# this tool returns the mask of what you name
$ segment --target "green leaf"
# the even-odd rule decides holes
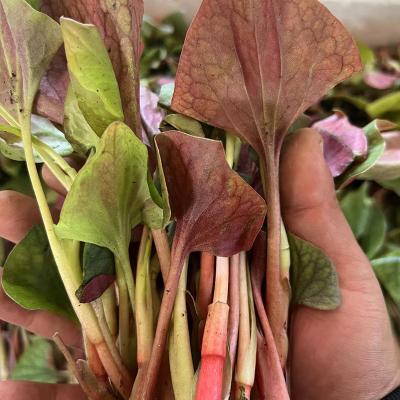
[[[163,210],[152,199],[151,191],[155,195],[153,188],[150,192],[148,177],[148,153],[146,147],[124,123],[116,122],[109,126],[100,140],[97,152],[79,172],[67,196],[61,212],[60,221],[56,227],[56,234],[61,238],[75,239],[87,243],[92,243],[109,249],[118,257],[125,253],[131,237],[131,231],[139,222],[154,228],[162,228],[170,217],[164,215]]]
[[[165,117],[161,125],[165,127],[165,123],[169,124],[175,128],[179,131],[198,137],[205,137],[201,124],[196,120],[181,114],[170,114]]]
[[[109,249],[92,244],[86,243],[84,247],[83,258],[83,281],[81,285],[77,290],[75,294],[78,299],[81,303],[86,303],[91,302],[101,296],[104,292],[115,280],[115,270],[114,255]]]
[[[340,201],[341,208],[357,240],[369,259],[373,258],[382,247],[384,243],[386,230],[386,223],[385,216],[372,197],[369,197],[367,193],[370,186],[369,182],[365,182],[358,190],[347,193]]]
[[[377,181],[380,185],[386,189],[394,191],[399,197],[400,195],[400,178],[396,178],[398,179],[390,180],[379,180]]]
[[[76,322],[77,320],[69,299],[61,279],[50,248],[45,230],[42,225],[34,225],[25,237],[14,248],[9,255],[4,266],[4,270],[2,278],[2,283],[5,293],[24,308],[32,310],[43,309],[58,315],[63,315]]]
[[[379,99],[373,102],[367,106],[367,111],[372,118],[386,119],[394,123],[398,126],[400,126],[400,92],[395,92]]]
[[[27,3],[31,5],[34,9],[38,11],[40,7],[40,0],[25,0]]]
[[[62,157],[70,155],[73,153],[73,149],[62,132],[55,127],[48,119],[35,115],[31,115],[31,132],[40,142],[44,143]],[[0,152],[8,158],[18,161],[24,161],[25,158],[20,130],[17,128],[0,125]],[[35,163],[43,163],[43,161],[39,155],[34,151]],[[12,131],[15,133],[10,133]]]
[[[60,377],[58,372],[49,362],[53,353],[52,344],[47,339],[36,337],[30,345],[22,354],[17,364],[13,370],[11,377],[11,380],[43,382],[44,383],[57,383]]]
[[[74,149],[78,154],[85,155],[93,147],[97,148],[100,139],[87,122],[79,107],[79,105],[72,87],[70,84],[64,106],[64,124],[65,136]]]
[[[73,20],[65,18],[61,18],[60,23],[63,36],[71,81],[72,86],[80,109],[85,119],[98,136],[102,135],[108,125],[116,121],[123,121],[124,117],[118,85],[114,71],[106,48],[98,30],[94,25],[82,24]]]
[[[371,261],[371,264],[378,279],[380,283],[385,289],[397,304],[400,305],[400,254],[391,256],[390,255]]]
[[[160,94],[158,102],[158,105],[161,107],[169,110],[171,107],[171,103],[174,92],[174,88],[175,84],[173,83],[168,83],[170,84],[163,85],[160,90]]]
[[[41,79],[62,42],[62,38],[59,25],[49,17],[35,10],[24,0],[1,0],[0,15],[0,106],[0,115],[11,125],[18,126],[18,118],[29,118],[35,96]]]
[[[375,120],[362,129],[367,137],[368,144],[367,157],[363,160],[357,160],[353,163],[339,176],[335,180],[335,185],[337,189],[341,189],[359,176],[373,166],[382,154],[385,148],[385,142],[380,132],[384,123],[379,120]]]
[[[313,308],[324,310],[332,310],[338,307],[340,303],[340,291],[337,273],[330,259],[326,256],[324,252],[315,246],[299,238],[288,232],[288,238],[291,254],[290,282],[292,289],[292,297],[291,301],[293,305],[300,304]]]

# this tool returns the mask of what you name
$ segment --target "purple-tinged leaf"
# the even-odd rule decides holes
[[[254,148],[260,157],[260,164],[264,169],[265,188],[268,207],[267,298],[267,312],[282,361],[286,358],[286,344],[287,288],[280,274],[280,253],[281,221],[279,195],[279,156],[282,142],[288,130],[295,120],[330,89],[362,69],[359,52],[353,38],[333,15],[317,0],[204,0],[188,31],[179,64],[171,108],[175,111],[236,134]]]
[[[390,74],[378,71],[372,71],[374,72],[365,73],[364,76],[364,82],[371,87],[377,89],[384,90],[389,88],[395,83],[398,78],[399,80],[399,76],[394,74]]]
[[[335,111],[333,115],[312,125],[312,128],[316,129],[322,136],[323,142],[324,157],[334,178],[338,176],[353,162],[355,158],[366,158],[368,145],[366,136],[361,128],[355,126],[350,123],[346,115],[339,111]]]
[[[360,176],[361,179],[376,180],[391,180],[396,179],[400,177],[400,131],[391,132],[383,133],[382,136],[385,142],[385,149],[383,153],[374,165],[365,173]]]
[[[201,251],[224,257],[229,257],[241,251],[250,249],[256,236],[262,225],[266,211],[265,201],[231,169],[226,162],[224,150],[221,142],[192,136],[176,131],[169,131],[156,136],[156,141],[168,191],[172,216],[177,222],[171,254],[171,266],[163,297],[152,353],[147,372],[139,391],[135,395],[134,399],[151,399],[156,381],[167,336],[168,327],[184,261],[188,254],[194,251]]]
[[[158,102],[159,96],[151,91],[148,87],[141,85],[140,88],[140,110],[142,125],[145,135],[141,135],[144,137],[146,135],[149,142],[152,143],[152,138],[158,133],[160,133],[159,128],[160,124],[165,116],[165,111],[158,107]]]
[[[367,156],[363,159],[357,159],[339,176],[335,180],[335,185],[337,189],[341,189],[366,172],[374,165],[384,152],[385,146],[385,142],[380,132],[391,130],[396,126],[388,121],[378,120],[374,120],[363,129],[368,141],[368,147]]]

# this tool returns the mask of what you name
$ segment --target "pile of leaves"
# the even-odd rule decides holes
[[[143,15],[143,3],[139,0],[88,2],[87,9],[76,6],[79,1],[0,0],[0,142],[1,188],[36,197],[44,225],[33,225],[24,238],[14,246],[2,239],[0,261],[4,266],[2,285],[7,295],[27,309],[42,309],[67,317],[81,326],[88,345],[86,359],[76,362],[58,334],[54,339],[88,398],[158,398],[195,399],[249,398],[254,385],[259,392],[273,390],[264,383],[275,376],[273,391],[288,399],[284,373],[288,350],[286,327],[289,309],[298,303],[328,311],[340,305],[340,292],[335,268],[323,251],[285,231],[280,214],[278,155],[285,137],[301,127],[314,127],[323,137],[325,158],[334,178],[341,207],[382,285],[394,324],[400,333],[400,236],[399,227],[400,163],[400,60],[396,49],[373,50],[353,40],[340,23],[316,0],[308,0],[306,5],[320,11],[312,15],[336,27],[319,41],[305,29],[304,16],[288,13],[290,1],[254,1],[259,10],[234,10],[232,0],[205,0],[188,32],[181,14],[175,14],[158,24]],[[326,273],[317,297],[312,295],[312,279],[295,280],[289,271],[309,270],[305,277],[313,276],[309,256],[318,255]],[[48,341],[32,338],[10,378],[31,379],[22,372],[30,351],[37,351],[36,359],[52,350]],[[42,163],[52,173],[61,189],[57,204],[61,210],[60,221],[54,221],[49,208],[57,200],[55,192],[44,186],[38,171]],[[51,382],[71,380],[52,367],[38,379]],[[256,373],[257,354],[268,359],[272,369]],[[75,171],[63,157],[80,156],[81,168]],[[3,357],[5,334],[0,337],[0,367],[12,359]],[[334,52],[329,44],[331,39],[338,43]],[[269,45],[260,46],[254,36]],[[239,326],[247,333],[238,336]]]

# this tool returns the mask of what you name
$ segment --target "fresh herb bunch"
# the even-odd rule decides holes
[[[341,24],[317,0],[306,0],[301,8],[288,1],[254,1],[254,9],[246,2],[238,12],[232,0],[205,0],[188,31],[177,70],[176,66],[186,28],[179,13],[157,25],[143,18],[143,4],[141,0],[107,1],[89,0],[83,8],[79,0],[0,0],[1,69],[0,144],[2,170],[13,177],[19,167],[7,160],[25,161],[42,220],[13,249],[4,264],[3,289],[12,299],[27,309],[43,309],[69,318],[81,326],[86,345],[86,360],[75,362],[60,333],[53,337],[89,399],[153,399],[161,394],[179,399],[228,399],[234,378],[234,398],[249,398],[255,380],[257,352],[267,359],[272,370],[259,372],[258,390],[272,376],[276,377],[273,390],[283,399],[288,397],[284,374],[288,351],[287,324],[289,308],[299,304],[330,311],[340,304],[338,278],[332,262],[321,250],[286,231],[280,215],[279,182],[279,158],[283,139],[296,129],[312,125],[324,139],[324,154],[339,190],[359,179],[375,180],[377,184],[364,183],[354,191],[340,192],[341,204],[362,247],[369,256],[395,310],[399,295],[388,277],[398,272],[398,234],[395,228],[386,237],[385,213],[397,213],[397,209],[381,198],[390,195],[378,187],[396,187],[398,166],[392,162],[397,138],[395,92],[377,101],[377,91],[395,86],[397,62],[389,57],[374,58],[363,44],[358,46]],[[65,198],[58,221],[54,219],[36,166],[41,163],[56,179]],[[326,115],[338,102],[358,109],[357,118],[349,118],[341,112]],[[63,157],[80,155],[80,170],[73,169]],[[363,90],[372,103],[357,98]],[[317,267],[325,272],[315,281]],[[355,219],[354,209],[363,214]],[[375,119],[388,118],[394,123]]]

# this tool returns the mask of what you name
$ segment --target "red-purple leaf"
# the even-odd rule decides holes
[[[179,64],[172,107],[176,111],[218,127],[235,133],[245,140],[265,159],[265,148],[274,145],[277,149],[287,130],[300,114],[335,85],[362,69],[356,43],[337,19],[317,0],[255,0],[251,1],[227,0],[204,0],[188,32]]]
[[[170,131],[157,136],[156,140],[164,170],[165,177],[168,190],[172,216],[178,221],[175,233],[174,246],[180,250],[185,258],[187,253],[195,251],[201,251],[224,257],[229,257],[241,251],[250,249],[256,236],[262,225],[266,211],[265,201],[234,172],[230,169],[225,159],[223,147],[220,141],[198,138],[176,131]]]
[[[149,142],[151,144],[153,136],[160,132],[159,127],[165,115],[165,110],[158,107],[158,96],[154,93],[148,87],[141,85],[140,88],[140,110],[142,125],[145,135],[141,135],[144,137],[146,135]]]
[[[398,75],[394,74],[390,74],[378,71],[373,71],[375,72],[365,73],[364,76],[364,82],[373,88],[382,90],[390,88],[395,82],[399,77]]]
[[[113,68],[118,81],[125,118],[125,123],[140,136],[138,129],[140,125],[138,105],[139,93],[139,83],[138,66],[142,48],[140,35],[143,13],[143,0],[122,0],[118,1],[110,0],[99,1],[95,0],[41,0],[41,11],[47,14],[59,22],[60,17],[67,17],[80,22],[93,24],[97,27],[109,53]],[[38,98],[38,105],[42,102],[50,101],[54,109],[60,110],[65,99],[60,94],[65,88],[64,73],[59,73],[59,79],[42,83],[40,95],[46,98],[42,100]],[[49,86],[60,95],[59,101],[53,96],[49,95],[52,91]],[[50,115],[54,121],[63,118],[59,115]],[[47,73],[52,75],[52,69]],[[62,93],[66,96],[66,90]]]
[[[249,143],[259,155],[264,171],[266,198],[268,206],[267,299],[267,312],[281,358],[286,360],[286,335],[285,331],[287,310],[281,310],[276,304],[286,304],[288,293],[280,273],[280,249],[281,223],[279,193],[279,155],[282,142],[289,128],[299,115],[320,98],[331,88],[362,69],[361,59],[355,42],[338,20],[318,0],[204,0],[187,34],[178,69],[175,85],[175,90],[171,108],[180,113],[234,133]]]
[[[243,250],[249,250],[262,225],[266,211],[265,201],[228,166],[221,142],[195,137],[176,131],[170,131],[156,136],[156,140],[168,190],[172,216],[177,222],[171,255],[171,266],[164,294],[152,352],[146,377],[138,395],[135,399],[151,399],[165,343],[168,326],[177,289],[178,282],[184,260],[190,252],[197,251],[207,252],[220,256],[229,257]]]
[[[323,120],[316,122],[311,126],[321,134],[323,141],[324,156],[334,178],[338,176],[353,162],[356,157],[365,158],[367,154],[368,145],[366,137],[362,129],[351,124],[346,115],[337,110],[333,115]]]
[[[359,177],[363,179],[386,180],[391,180],[396,179],[400,177],[400,131],[395,131],[381,134],[385,142],[385,149],[383,153],[375,164],[364,174]]]

